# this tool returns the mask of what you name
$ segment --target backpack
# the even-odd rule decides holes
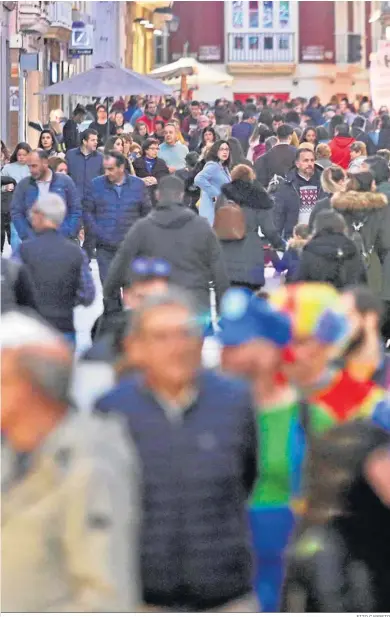
[[[371,262],[371,257],[374,249],[374,245],[370,248],[367,247],[363,236],[362,231],[364,227],[368,220],[368,216],[358,222],[352,222],[351,226],[352,230],[351,235],[351,239],[355,244],[358,250],[367,271],[369,270]]]
[[[279,175],[275,174],[274,174],[268,185],[267,190],[268,194],[272,194],[276,192],[279,187],[279,185],[285,182],[285,178]]]
[[[223,199],[222,204],[218,207],[219,198],[217,201],[213,228],[217,236],[220,240],[231,241],[243,240],[246,235],[246,221],[244,212],[240,205],[230,200]]]

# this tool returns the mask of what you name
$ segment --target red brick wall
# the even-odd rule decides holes
[[[335,39],[334,35],[335,29],[335,9],[334,2],[326,1],[317,1],[313,2],[307,1],[299,2],[299,50],[300,62],[310,62],[333,63],[335,60]],[[314,50],[314,48],[321,50],[325,53],[325,57],[321,60],[315,59],[307,59],[310,49]],[[329,57],[326,56],[328,51]]]
[[[169,38],[169,50],[170,62],[172,59],[172,54],[182,54],[185,43],[189,42],[189,54],[198,54],[200,46],[218,46],[221,50],[221,57],[219,62],[224,62],[224,1],[175,1],[173,5],[173,12],[175,16],[179,17],[180,21],[179,29],[176,33],[172,33]]]

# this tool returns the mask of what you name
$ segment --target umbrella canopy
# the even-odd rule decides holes
[[[150,77],[162,79],[168,81],[170,85],[175,85],[180,83],[180,77],[187,76],[187,85],[218,84],[231,85],[234,78],[226,72],[218,71],[206,65],[199,62],[195,59],[190,57],[183,57],[177,61],[154,70],[150,73]]]
[[[71,78],[48,87],[38,93],[40,95],[77,95],[103,97],[117,97],[123,95],[141,94],[161,96],[172,93],[172,89],[163,83],[152,78],[124,68],[119,67],[112,63],[108,62],[104,62],[81,74],[76,75]]]

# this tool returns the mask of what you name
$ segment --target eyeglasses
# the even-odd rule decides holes
[[[171,265],[163,259],[147,258],[137,258],[132,262],[131,267],[131,272],[136,275],[142,277],[146,278],[151,277],[168,278],[171,273]]]

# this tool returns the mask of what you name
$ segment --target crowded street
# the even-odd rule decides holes
[[[1,111],[1,610],[5,613],[342,613],[387,615],[390,610],[390,110],[390,2],[354,2],[136,2],[1,2],[1,65],[6,74]],[[318,39],[301,27],[320,17],[324,23]]]

